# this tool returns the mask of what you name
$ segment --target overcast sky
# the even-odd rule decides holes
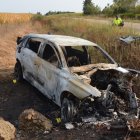
[[[39,12],[43,13],[43,14],[48,12],[49,11],[69,11],[78,12],[82,12],[83,2],[85,0],[0,0],[0,12],[7,12],[24,13],[22,12],[30,13],[28,12],[34,13]],[[111,4],[112,2],[112,0],[92,0],[95,4],[96,5],[101,6],[99,7],[104,8],[107,4],[107,3]]]

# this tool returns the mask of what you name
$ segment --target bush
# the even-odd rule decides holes
[[[137,5],[135,9],[135,13],[138,14],[140,14],[140,5]]]
[[[140,21],[140,14],[136,14],[135,16],[137,20],[138,18]]]
[[[121,14],[119,15],[123,18],[135,18],[135,14],[133,13],[123,13],[125,14]]]
[[[35,15],[30,19],[33,21],[42,21],[44,18],[45,17],[39,14],[37,14]]]
[[[109,17],[113,16],[113,9],[110,7],[105,7],[102,12],[104,14]]]

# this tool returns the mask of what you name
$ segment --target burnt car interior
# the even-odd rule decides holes
[[[68,67],[76,66],[80,66],[85,65],[92,63],[90,61],[90,59],[89,55],[85,46],[81,46],[81,47],[78,46],[79,49],[78,49],[75,47],[67,46],[62,48],[68,65]]]
[[[65,56],[65,57],[68,67],[73,67],[86,65],[100,63],[110,63],[106,56],[104,56],[104,55],[98,48],[91,46],[65,46],[66,47],[62,47],[63,52]]]

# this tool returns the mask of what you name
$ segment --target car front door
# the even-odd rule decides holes
[[[55,100],[57,100],[59,92],[60,84],[60,80],[61,80],[60,76],[61,70],[60,65],[61,65],[59,57],[56,48],[52,45],[54,44],[49,43],[45,43],[41,49],[40,50],[39,57],[40,55],[40,60],[38,60],[39,64],[41,62],[38,69],[38,82],[44,89],[44,94],[54,101],[54,102],[58,102]]]

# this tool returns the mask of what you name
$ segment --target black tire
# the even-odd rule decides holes
[[[73,101],[67,98],[64,98],[62,102],[61,109],[61,118],[63,123],[64,121],[64,123],[73,121],[76,114],[76,108]]]
[[[17,61],[15,65],[14,71],[14,75],[17,81],[18,82],[22,82],[23,81],[23,77],[22,68],[20,62]]]

